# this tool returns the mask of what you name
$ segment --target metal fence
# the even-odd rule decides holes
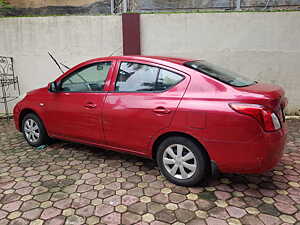
[[[284,9],[289,8],[300,9],[300,0],[209,0],[211,1],[203,0],[111,0],[111,13],[113,14],[125,12],[149,12],[172,11],[184,11],[207,10],[258,10],[264,10],[277,8]]]

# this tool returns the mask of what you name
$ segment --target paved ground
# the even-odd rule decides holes
[[[43,150],[38,150],[28,146],[20,133],[16,132],[12,124],[7,124],[4,120],[0,120],[0,224],[19,224],[51,224],[55,225],[64,224],[175,224],[219,225],[228,224],[264,225],[291,224],[300,224],[300,120],[289,121],[290,132],[286,152],[280,164],[272,171],[259,176],[223,175],[219,178],[210,179],[206,187],[186,188],[173,185],[160,175],[156,166],[152,161],[136,157],[65,142],[57,142]]]

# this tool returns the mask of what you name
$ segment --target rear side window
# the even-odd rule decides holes
[[[247,78],[239,74],[220,67],[216,65],[214,65],[203,60],[199,60],[197,61],[193,61],[184,63],[184,65],[188,67],[203,73],[220,81],[230,85],[232,86],[239,87],[249,86],[256,83],[255,81]]]
[[[174,86],[180,82],[184,77],[180,75],[161,68],[148,65],[144,64],[129,62],[122,62],[119,71],[116,83],[115,92],[148,92],[163,91],[168,89]]]
[[[157,83],[156,89],[159,90],[165,90],[170,88],[180,82],[183,78],[183,77],[175,73],[168,71],[169,70],[160,69],[160,71]]]

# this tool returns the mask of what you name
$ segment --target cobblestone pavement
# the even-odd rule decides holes
[[[228,224],[262,225],[293,224],[300,225],[300,120],[289,121],[289,136],[286,151],[279,165],[273,170],[262,175],[249,175],[245,176],[228,174],[208,180],[206,186],[190,188],[176,186],[168,182],[161,176],[153,161],[132,156],[81,145],[58,141],[42,151],[31,147],[26,143],[21,134],[16,131],[12,123],[0,120],[0,225],[12,224],[16,225],[31,224],[37,225],[42,224],[150,224],[154,225],[173,224],[221,225]]]

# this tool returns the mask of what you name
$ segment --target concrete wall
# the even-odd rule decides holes
[[[142,53],[146,55],[159,55],[180,56],[201,59],[206,59],[212,62],[217,63],[235,71],[239,72],[253,79],[281,85],[286,91],[289,101],[288,111],[292,113],[298,112],[300,115],[300,55],[300,12],[292,12],[288,13],[231,13],[203,14],[199,13],[191,14],[146,14],[141,16],[142,49]]]
[[[142,54],[150,55],[178,56],[199,59],[206,59],[212,62],[217,63],[257,80],[281,85],[286,91],[289,101],[289,113],[299,112],[300,106],[300,74],[299,70],[300,48],[300,12],[291,12],[289,13],[220,13],[214,14],[210,13],[198,14],[147,14],[141,15],[141,38]],[[56,66],[49,58],[47,54],[48,51],[54,52],[58,59],[71,66],[87,59],[109,55],[116,50],[115,55],[122,54],[122,29],[120,16],[71,16],[67,17],[15,18],[0,18],[0,55],[12,56],[15,60],[15,70],[20,79],[21,92],[24,92],[45,85],[61,74]],[[0,105],[1,112],[4,106]]]
[[[55,54],[59,60],[64,62],[67,65],[73,66],[83,61],[93,58],[110,55],[114,50],[116,55],[122,54],[122,43],[121,16],[73,16],[71,17],[49,17],[27,18],[0,18],[0,55],[9,56],[13,56],[15,63],[15,69],[16,73],[19,77],[21,90],[22,93],[42,86],[55,79],[61,74],[56,65],[52,62],[47,53],[49,51]],[[0,112],[4,110],[3,105],[0,103]]]

